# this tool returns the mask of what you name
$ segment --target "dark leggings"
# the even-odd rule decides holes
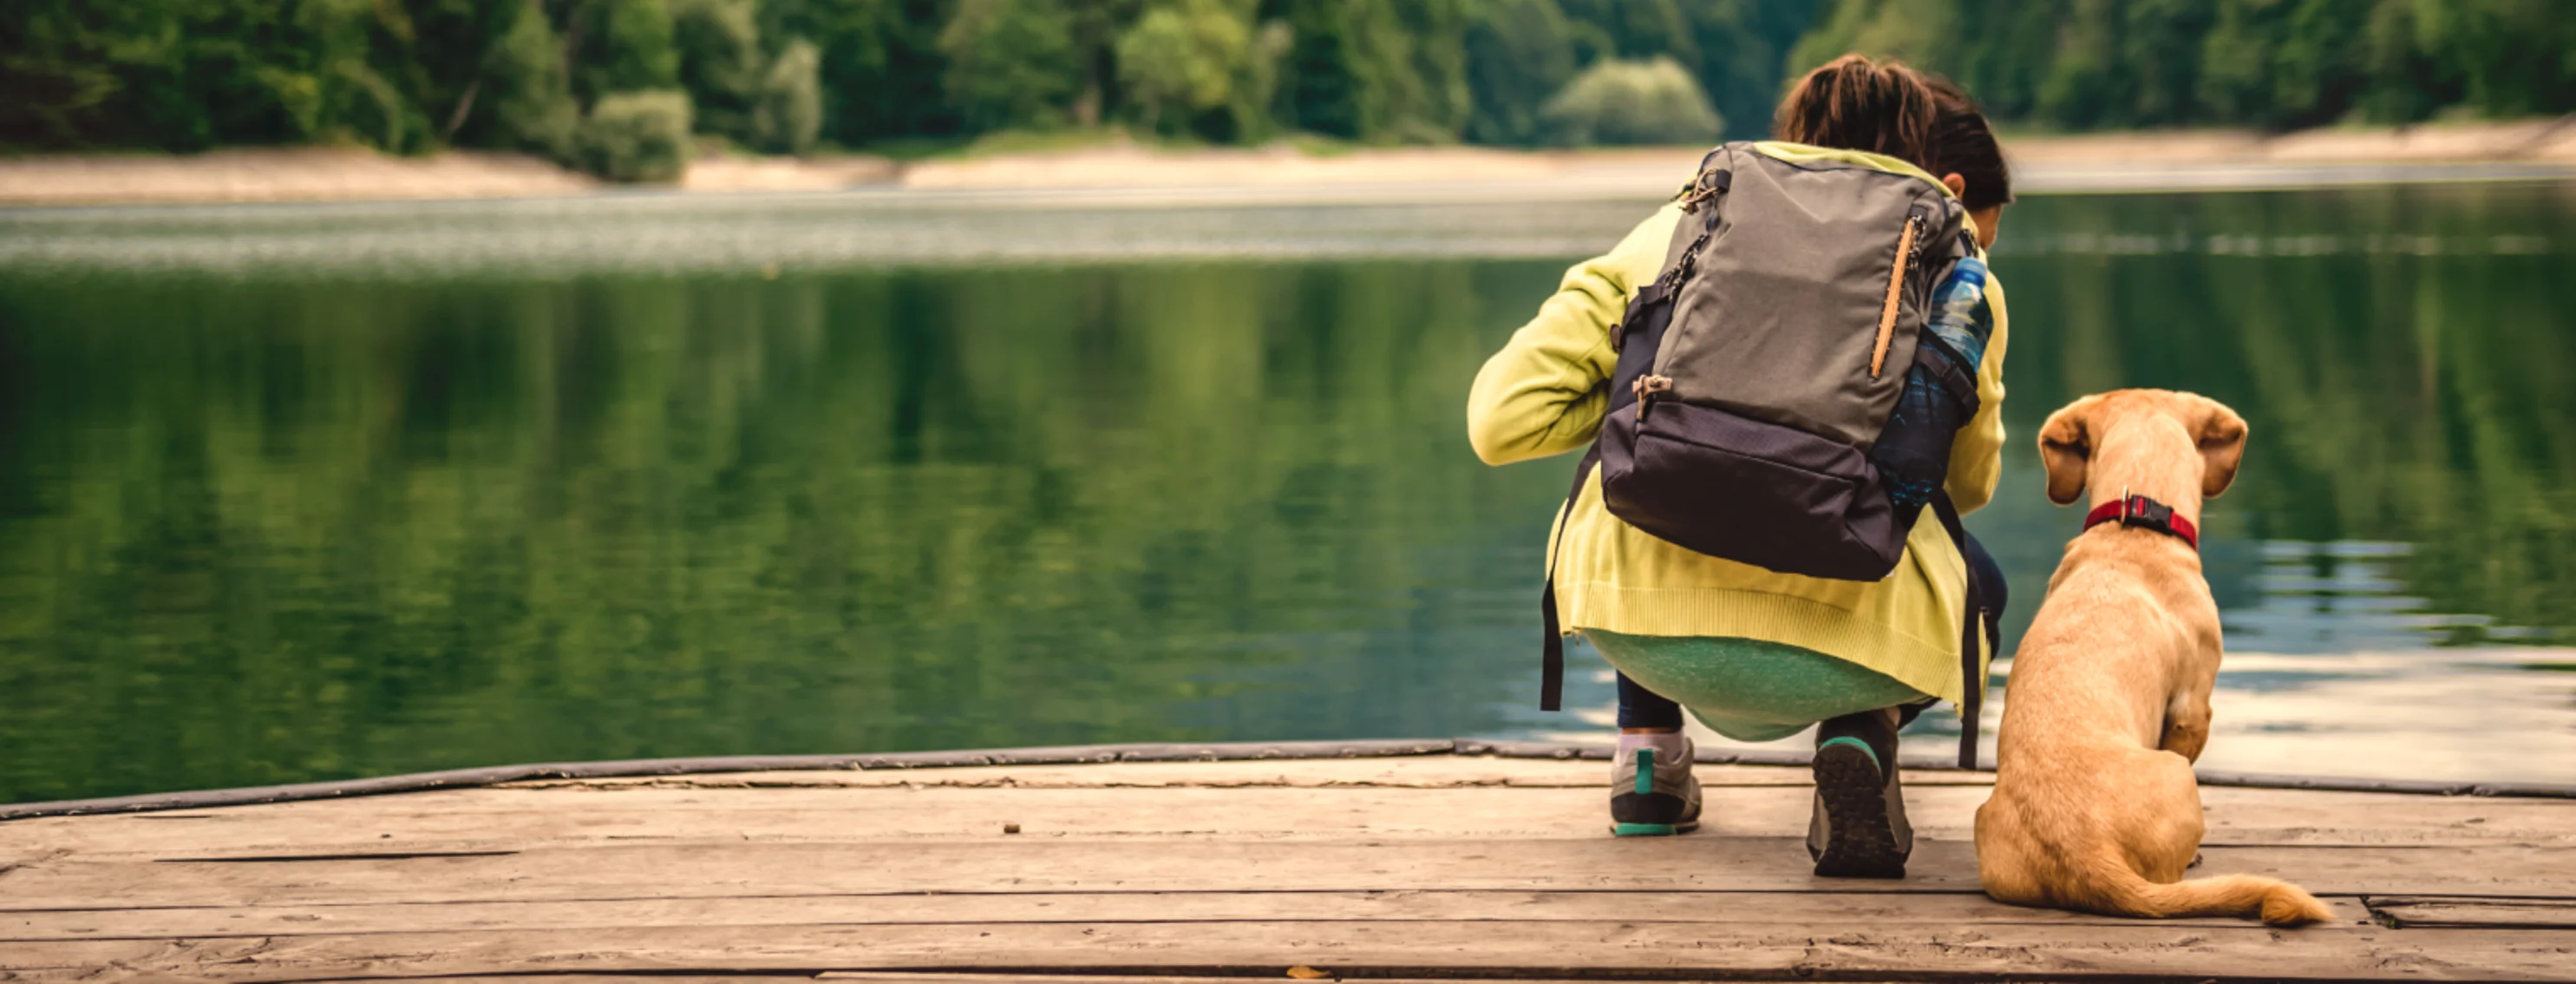
[[[1683,723],[1682,708],[1677,704],[1620,674],[1617,678],[1619,700],[1618,727],[1625,728],[1679,729]],[[2008,588],[1999,567],[1979,541],[1972,535],[1966,538],[1964,545],[1970,576],[1977,579],[1983,616],[1990,639],[1995,636],[2000,618],[2008,600]],[[1902,719],[1909,721],[1924,705],[1910,705]]]

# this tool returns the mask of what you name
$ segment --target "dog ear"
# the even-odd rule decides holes
[[[2204,399],[2205,407],[2196,435],[2197,448],[2204,460],[2203,498],[2213,498],[2222,494],[2232,483],[2238,471],[2249,427],[2235,411],[2216,401]]]
[[[2038,441],[2046,476],[2046,491],[2051,501],[2063,505],[2075,502],[2086,486],[2088,466],[2091,453],[2090,420],[2092,412],[2098,404],[2098,397],[2088,396],[2069,404],[2050,415],[2041,429]]]

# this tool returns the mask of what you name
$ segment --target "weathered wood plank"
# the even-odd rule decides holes
[[[1282,922],[1319,921],[1456,921],[1607,922],[1647,915],[1661,922],[1721,924],[1802,922],[1883,926],[2039,925],[2082,926],[2124,922],[2110,917],[2004,905],[1975,894],[1686,892],[1407,892],[1177,892],[663,898],[451,904],[384,904],[80,910],[0,913],[0,943],[133,938],[284,936],[405,932],[469,932],[492,928],[568,930],[683,926],[884,925],[923,923],[1126,922],[1193,921]],[[2374,925],[2358,900],[2334,899],[2342,928]],[[2252,929],[2244,920],[2209,918],[2176,922],[2219,928]]]
[[[972,970],[981,984],[1001,975],[1115,975],[1274,974],[1293,962],[1385,975],[1966,977],[2570,978],[2534,968],[2576,968],[2576,803],[2243,789],[2205,789],[2211,843],[2201,873],[2255,871],[2295,879],[2332,898],[2340,923],[2287,934],[2232,920],[2145,923],[1996,905],[1978,894],[1968,830],[1983,778],[1941,773],[1908,793],[1923,839],[1909,880],[1877,883],[1812,879],[1799,840],[1811,798],[1803,769],[1710,769],[1710,831],[1687,838],[1620,841],[1602,834],[1601,762],[1428,758],[1336,761],[1133,764],[583,781],[156,814],[0,823],[0,979],[106,976],[266,980],[381,974],[652,973],[727,975],[856,971],[877,979]]]
[[[51,968],[103,965],[232,981],[303,980],[321,976],[461,975],[541,968],[558,973],[886,970],[1103,971],[1279,974],[1292,964],[1355,974],[1438,976],[1460,972],[1580,978],[1609,973],[1645,976],[1871,974],[2042,978],[2273,979],[2550,980],[2576,965],[2576,933],[2364,929],[2332,933],[2241,931],[2142,922],[2098,927],[2007,926],[1954,928],[1738,924],[1713,934],[1703,925],[1628,920],[1615,922],[1218,922],[788,926],[754,934],[730,926],[568,931],[500,929],[467,934],[409,933],[204,940],[181,946],[147,940],[17,944],[7,949],[1,964],[33,980],[74,979]]]
[[[1162,838],[1121,841],[997,835],[984,841],[883,842],[847,845],[757,843],[675,845],[624,843],[471,856],[360,858],[324,854],[305,861],[229,862],[214,858],[92,862],[71,858],[40,862],[0,876],[0,911],[125,905],[192,906],[527,900],[654,896],[713,897],[759,894],[873,894],[910,891],[975,892],[1192,890],[1239,891],[1375,891],[1408,889],[1577,890],[1976,891],[1973,848],[1960,841],[1918,841],[1911,878],[1863,886],[1812,877],[1803,844],[1793,837],[1335,842]],[[2490,895],[2559,896],[2576,886],[2576,848],[2491,846],[2396,848],[2208,847],[2202,873],[2255,872],[2293,879],[2323,894]]]
[[[1316,839],[1599,838],[1603,821],[1602,794],[1591,789],[1447,788],[934,788],[762,789],[477,790],[163,814],[34,819],[0,825],[0,859],[70,849],[92,859],[295,851],[518,849],[623,840],[832,843],[917,838],[981,839],[1017,822],[1028,836],[1125,837],[1149,835]],[[2208,793],[2209,844],[2464,845],[2507,843],[2576,847],[2576,802],[2474,800],[2395,795],[2211,789]],[[1724,787],[1710,790],[1707,837],[1775,835],[1802,829],[1811,804],[1807,787]],[[1909,809],[1928,838],[1966,840],[1984,788],[1909,789]]]
[[[2576,930],[2576,899],[2497,899],[2370,896],[2366,900],[2368,911],[2398,928],[2520,928]]]

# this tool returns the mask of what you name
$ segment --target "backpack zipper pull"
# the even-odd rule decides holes
[[[1641,375],[1631,387],[1637,398],[1637,417],[1641,422],[1644,418],[1653,394],[1670,391],[1672,387],[1672,380],[1668,377],[1653,375]]]
[[[1732,172],[1725,170],[1710,170],[1702,173],[1684,186],[1678,197],[1678,205],[1685,214],[1695,213],[1701,204],[1731,189]]]
[[[1896,257],[1889,279],[1882,314],[1878,325],[1870,367],[1870,374],[1873,379],[1880,377],[1891,342],[1900,305],[1901,292],[1908,263],[1914,254],[1920,217],[1909,214],[1899,240]]]

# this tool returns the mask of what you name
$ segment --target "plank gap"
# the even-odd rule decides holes
[[[473,858],[513,856],[522,852],[514,850],[486,850],[482,851],[425,851],[291,855],[161,858],[152,859],[153,863],[174,864],[248,864],[401,860],[448,858]]]

